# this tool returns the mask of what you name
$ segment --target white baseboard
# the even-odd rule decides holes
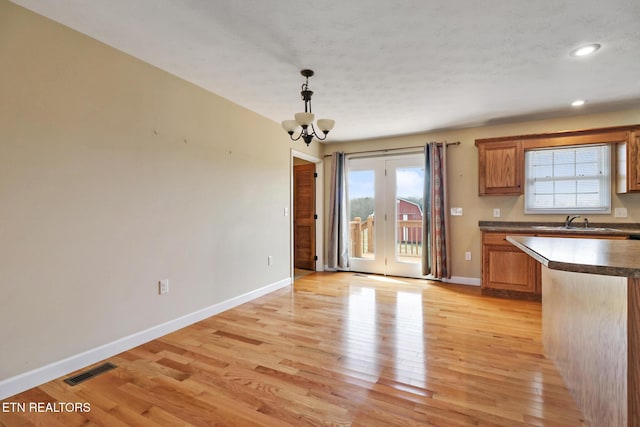
[[[87,366],[118,354],[197,322],[287,286],[293,282],[290,277],[222,302],[122,338],[112,342],[24,373],[0,381],[0,400],[4,399],[70,373]]]
[[[447,283],[467,285],[476,286],[481,286],[481,279],[479,278],[468,277],[458,276],[453,276],[449,279],[442,279],[443,282]]]

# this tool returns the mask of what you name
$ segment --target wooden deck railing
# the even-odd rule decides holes
[[[397,242],[399,246],[398,250],[398,254],[408,256],[422,256],[422,220],[398,220],[397,223],[398,227]]]
[[[370,214],[364,223],[360,217],[356,217],[353,221],[350,222],[350,227],[351,257],[363,257],[363,254],[368,253],[373,253],[374,249],[374,215]]]
[[[373,213],[364,222],[359,216],[350,222],[350,252],[351,256],[360,258],[365,256],[374,252],[374,224],[375,224]],[[398,228],[397,235],[398,255],[418,257],[422,255],[422,220],[398,220],[397,223]]]

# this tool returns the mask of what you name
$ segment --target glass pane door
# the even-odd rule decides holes
[[[376,216],[376,212],[380,212],[384,209],[379,195],[383,189],[384,174],[383,165],[376,159],[350,159],[347,180],[347,186],[349,225],[349,248],[351,269],[357,271],[384,274],[384,257],[376,255],[379,236],[384,224],[380,222]]]
[[[396,160],[387,160],[386,165],[388,186],[387,196],[389,211],[386,215],[391,226],[387,228],[387,238],[388,242],[386,250],[387,258],[387,274],[403,276],[421,277],[422,237],[424,170],[421,156],[415,156],[411,158]]]

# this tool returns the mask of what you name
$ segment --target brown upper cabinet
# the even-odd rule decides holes
[[[617,193],[627,193],[640,191],[640,129],[634,129],[629,132],[627,140],[617,144],[617,177],[616,181],[617,187],[616,189]]]
[[[524,191],[524,152],[530,149],[560,147],[565,146],[609,143],[615,145],[617,156],[615,176],[617,193],[640,192],[640,125],[627,126],[538,134],[478,139],[474,143],[478,147],[479,173],[478,179],[479,189],[479,195],[521,195]]]
[[[478,147],[479,165],[479,195],[517,195],[523,192],[522,186],[524,173],[523,169],[524,159],[522,144],[522,140],[476,143]]]

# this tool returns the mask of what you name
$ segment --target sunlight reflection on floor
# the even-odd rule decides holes
[[[422,292],[418,290],[414,291],[400,290],[396,292],[386,292],[371,286],[358,284],[350,284],[346,316],[346,329],[343,341],[343,348],[346,356],[344,360],[347,369],[363,373],[377,378],[381,375],[397,382],[396,386],[403,384],[421,387],[425,386],[427,366],[426,365]],[[364,278],[371,280],[393,284],[410,285],[409,282],[399,279],[371,275]],[[381,366],[379,354],[393,354],[393,366]],[[392,338],[387,341],[378,339],[380,334],[388,335]],[[380,313],[388,313],[383,318]]]
[[[405,284],[409,284],[409,282],[403,281],[398,278],[393,278],[386,276],[370,275],[362,274],[358,274],[358,277],[363,277],[371,280],[388,283]]]

